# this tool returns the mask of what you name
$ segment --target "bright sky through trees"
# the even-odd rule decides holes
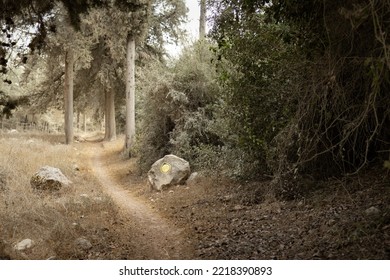
[[[198,38],[199,28],[199,17],[200,15],[199,0],[185,0],[187,8],[189,9],[188,14],[188,20],[186,24],[184,26],[187,31],[188,35],[188,42],[191,42]],[[167,46],[167,50],[170,55],[174,56],[178,56],[182,48],[182,45],[177,46],[173,44],[171,44]],[[183,43],[186,44],[186,42]]]
[[[188,15],[188,23],[186,24],[186,28],[192,40],[198,37],[199,29],[199,17],[200,15],[199,0],[186,0],[186,5],[189,10]]]

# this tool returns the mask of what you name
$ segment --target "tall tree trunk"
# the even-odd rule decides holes
[[[87,131],[87,120],[86,113],[84,110],[83,115],[83,128],[85,134]]]
[[[124,151],[126,155],[130,156],[130,150],[134,142],[135,134],[135,39],[132,35],[128,35],[127,42],[126,65],[126,115],[125,138],[125,144]]]
[[[200,12],[199,29],[199,39],[201,40],[205,38],[206,34],[206,0],[200,0]]]
[[[73,127],[73,78],[74,74],[73,70],[74,66],[74,57],[73,50],[70,49],[66,51],[65,58],[65,80],[64,84],[65,84],[64,88],[65,101],[64,105],[65,109],[65,132],[66,144],[71,144],[73,141],[73,134],[74,136]]]
[[[78,109],[76,117],[77,116],[76,118],[77,122],[77,131],[81,130],[80,129],[80,112]]]
[[[111,89],[105,91],[105,140],[107,141],[111,141],[116,139],[116,130],[115,109],[115,92]]]

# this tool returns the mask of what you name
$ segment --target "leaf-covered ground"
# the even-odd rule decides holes
[[[333,179],[320,182],[307,181],[302,184],[305,190],[302,196],[294,200],[275,199],[269,192],[270,181],[239,183],[217,178],[199,177],[187,185],[174,187],[160,192],[152,192],[147,185],[146,178],[138,174],[136,159],[124,159],[121,155],[123,140],[111,142],[76,143],[71,149],[75,151],[71,161],[63,160],[64,169],[75,183],[73,189],[53,197],[49,196],[42,202],[40,197],[30,195],[36,209],[42,203],[48,203],[38,211],[29,211],[32,220],[30,224],[23,222],[23,210],[14,211],[14,218],[2,220],[0,231],[0,259],[205,259],[390,259],[390,177],[388,171],[380,167],[370,170],[360,176]],[[34,232],[37,225],[42,233],[36,241],[36,246],[20,254],[12,249],[15,243],[24,238],[34,238]],[[80,236],[91,242],[92,247],[84,250],[74,243]],[[6,188],[1,191],[4,198],[10,195]],[[0,177],[0,186],[7,186],[6,181]],[[71,171],[76,161],[78,171]],[[50,223],[52,215],[57,222]],[[58,159],[53,157],[53,163]]]
[[[150,191],[146,184],[146,179],[139,176],[133,161],[120,161],[118,153],[108,143],[106,151],[107,164],[116,161],[116,167],[111,170],[113,176],[125,186],[134,195],[141,198],[168,219],[177,227],[186,229],[187,238],[194,248],[193,259],[390,259],[390,177],[387,171],[381,168],[369,170],[363,175],[347,178],[341,178],[320,182],[310,182],[305,195],[298,199],[287,201],[273,199],[265,192],[269,187],[269,181],[241,184],[220,179],[200,178],[188,185],[174,187],[159,193]]]

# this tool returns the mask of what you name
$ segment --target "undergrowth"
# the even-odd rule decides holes
[[[98,236],[93,236],[96,231],[103,227],[107,227],[115,215],[116,209],[110,198],[104,195],[99,188],[94,178],[81,170],[87,170],[87,166],[78,166],[77,157],[80,157],[80,153],[76,147],[59,144],[60,137],[36,135],[33,138],[31,134],[19,134],[11,136],[5,134],[0,137],[0,218],[1,222],[0,229],[0,241],[5,245],[4,252],[0,253],[12,259],[72,259],[87,258],[86,252],[75,246],[75,239],[87,235],[91,242],[98,241]],[[58,193],[48,194],[41,194],[34,192],[30,185],[30,177],[44,165],[48,165],[59,168],[73,183],[67,188],[62,188]],[[14,250],[15,244],[27,238],[32,239],[35,244],[32,248],[21,252]]]

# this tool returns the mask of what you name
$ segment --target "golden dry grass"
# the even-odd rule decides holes
[[[62,137],[25,134],[3,135],[0,138],[0,243],[5,244],[5,253],[0,251],[0,255],[8,255],[14,259],[42,259],[53,258],[60,259],[93,258],[77,248],[74,244],[75,239],[82,236],[87,236],[91,242],[99,243],[102,237],[98,235],[99,229],[108,227],[116,213],[116,209],[111,200],[101,192],[100,188],[95,179],[89,172],[86,160],[76,146],[69,146],[61,144]],[[65,188],[54,194],[43,194],[37,193],[30,187],[30,177],[44,165],[48,165],[59,168],[73,183],[70,187]],[[29,238],[35,241],[35,247],[20,253],[12,249],[17,242]],[[74,170],[77,164],[80,170]]]

